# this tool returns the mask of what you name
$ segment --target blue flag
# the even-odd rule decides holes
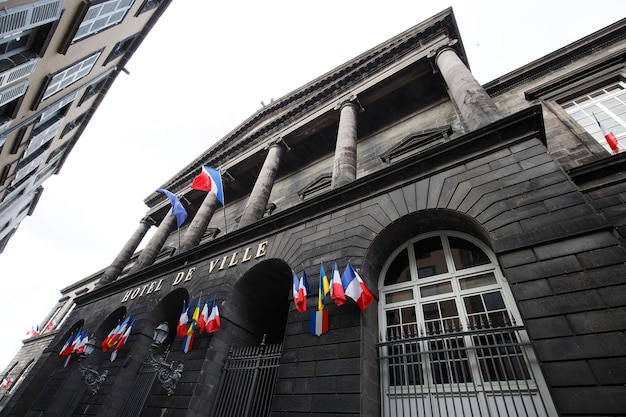
[[[157,192],[163,193],[170,200],[172,207],[172,215],[176,216],[177,223],[178,229],[183,224],[187,217],[187,213],[181,202],[179,200],[174,194],[167,190],[163,189],[158,189]]]

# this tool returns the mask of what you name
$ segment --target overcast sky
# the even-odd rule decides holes
[[[44,192],[33,215],[25,219],[0,257],[2,325],[4,340],[0,345],[0,370],[5,368],[19,349],[29,327],[42,323],[59,298],[61,289],[109,265],[138,226],[147,209],[142,200],[205,150],[274,97],[278,98],[452,5],[474,76],[483,84],[625,17],[626,1],[597,0],[580,6],[568,1],[439,1],[359,0],[273,1],[239,1],[175,0],[127,65],[130,75],[121,73],[58,175],[44,183]]]

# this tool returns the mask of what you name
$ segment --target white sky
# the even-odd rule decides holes
[[[5,368],[21,346],[27,329],[42,322],[60,297],[59,290],[109,265],[138,226],[147,209],[142,200],[215,142],[260,108],[260,102],[280,97],[345,62],[452,5],[474,76],[483,84],[625,17],[626,0],[599,0],[581,5],[565,0],[509,2],[501,0],[422,1],[318,0],[314,2],[284,1],[239,1],[175,0],[127,65],[130,75],[120,75],[58,175],[44,183],[44,192],[33,215],[25,219],[0,257],[1,280],[0,303],[4,314],[0,322],[4,338],[0,346],[0,370]]]

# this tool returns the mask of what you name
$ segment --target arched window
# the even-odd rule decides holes
[[[402,245],[392,254],[383,267],[379,288],[381,296],[379,306],[382,341],[379,345],[382,394],[383,416],[419,415],[435,416],[458,415],[543,416],[552,415],[553,408],[508,286],[499,268],[494,254],[481,242],[465,234],[447,231],[422,235]]]

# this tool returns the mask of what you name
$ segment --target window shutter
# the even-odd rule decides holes
[[[7,10],[6,14],[0,16],[0,38],[20,30],[25,30],[40,26],[47,23],[57,20],[60,16],[62,9],[62,0],[42,0],[29,5],[12,8]]]
[[[0,88],[27,77],[32,74],[35,68],[40,60],[40,58],[34,59],[0,73]]]

